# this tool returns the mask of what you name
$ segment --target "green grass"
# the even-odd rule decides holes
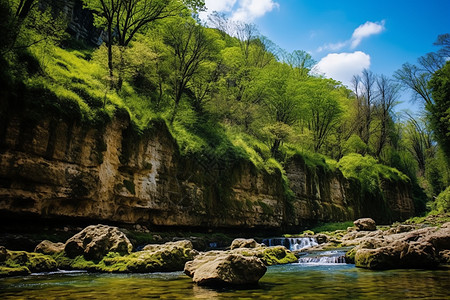
[[[342,222],[328,223],[320,224],[310,229],[312,231],[315,233],[328,232],[332,232],[338,230],[347,230],[348,227],[352,227],[354,226],[352,221],[348,221],[346,222]]]

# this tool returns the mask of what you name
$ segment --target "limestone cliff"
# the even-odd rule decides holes
[[[407,185],[395,183],[386,183],[384,200],[375,201],[363,198],[359,192],[357,183],[348,181],[339,173],[326,172],[318,168],[308,168],[301,158],[292,158],[285,167],[294,197],[287,197],[280,172],[271,174],[257,169],[247,160],[224,156],[220,161],[204,156],[188,157],[180,155],[178,148],[164,122],[154,122],[151,128],[141,134],[135,132],[126,117],[118,117],[104,127],[99,128],[82,126],[75,122],[47,118],[37,122],[13,114],[0,122],[0,213],[4,216],[15,216],[18,220],[31,216],[48,219],[72,218],[95,221],[125,223],[138,223],[150,226],[166,226],[214,228],[294,229],[319,221],[342,221],[364,216],[386,221],[409,217],[415,212]]]

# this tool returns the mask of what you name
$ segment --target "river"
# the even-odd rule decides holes
[[[201,287],[194,285],[189,277],[180,272],[144,274],[97,274],[82,272],[61,272],[46,274],[35,274],[23,277],[5,278],[0,279],[0,299],[106,299],[110,300],[147,299],[329,299],[449,299],[450,293],[450,269],[432,270],[406,270],[372,271],[357,268],[352,264],[314,262],[316,263],[299,263],[269,267],[267,272],[260,281],[259,285],[248,289],[239,290],[230,288],[216,289]]]

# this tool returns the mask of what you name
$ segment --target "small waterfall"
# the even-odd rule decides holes
[[[324,252],[316,253],[315,255],[313,254],[309,255],[299,258],[298,263],[303,264],[321,264],[319,265],[326,264],[346,264],[345,256],[345,252],[339,251],[326,251]]]
[[[311,237],[299,237],[297,238],[275,238],[265,239],[262,241],[265,245],[270,246],[276,246],[280,245],[284,246],[292,251],[297,250],[299,250],[307,248],[318,245],[318,244],[315,238]]]

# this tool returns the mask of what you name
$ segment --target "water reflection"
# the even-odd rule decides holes
[[[399,299],[403,298],[422,299],[448,299],[450,288],[448,277],[450,273],[449,269],[431,271],[417,270],[371,271],[356,268],[352,265],[310,265],[292,264],[290,265],[269,267],[268,272],[261,280],[259,285],[245,290],[225,288],[217,289],[196,286],[192,284],[191,279],[180,272],[147,274],[105,274],[71,273],[41,274],[32,276],[0,279],[0,299],[106,299],[110,300],[139,299],[257,299]]]

